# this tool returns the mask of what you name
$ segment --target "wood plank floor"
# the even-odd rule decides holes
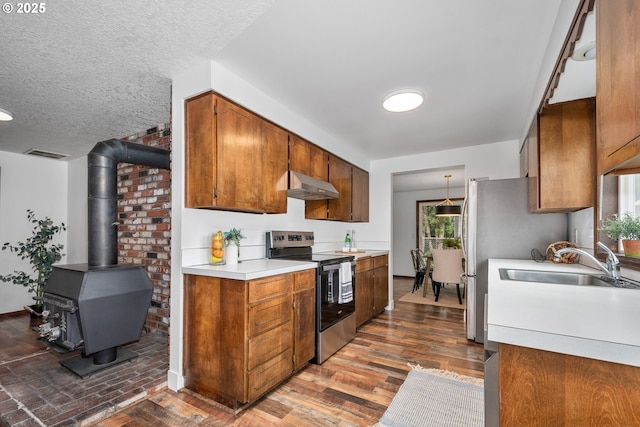
[[[394,278],[395,310],[383,313],[360,328],[355,339],[321,365],[310,365],[241,414],[234,416],[210,401],[187,390],[176,392],[164,389],[94,425],[102,427],[129,426],[369,426],[378,422],[410,370],[409,363],[431,368],[444,369],[479,378],[483,377],[483,349],[481,345],[468,341],[465,337],[463,310],[397,301],[412,288],[412,280],[405,278]]]

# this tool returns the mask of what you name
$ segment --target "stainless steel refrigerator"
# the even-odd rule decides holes
[[[567,213],[530,214],[528,210],[528,178],[497,180],[480,180],[470,179],[467,184],[465,201],[463,207],[463,243],[467,280],[467,337],[481,343],[485,342],[485,301],[488,288],[488,258],[531,259],[531,253],[534,248],[544,254],[549,244],[558,241],[568,240]]]

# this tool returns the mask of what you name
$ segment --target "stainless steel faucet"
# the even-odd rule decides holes
[[[620,271],[620,264],[616,255],[605,245],[601,242],[597,242],[597,245],[607,253],[606,264],[602,264],[599,260],[589,253],[583,250],[569,247],[558,250],[554,256],[554,260],[558,261],[561,255],[568,253],[576,253],[585,256],[590,259],[602,270],[606,273],[608,278],[614,280],[621,280]]]

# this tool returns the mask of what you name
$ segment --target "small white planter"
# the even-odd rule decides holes
[[[232,244],[226,248],[225,253],[225,261],[227,265],[233,265],[238,264],[238,255],[239,249],[236,245]]]

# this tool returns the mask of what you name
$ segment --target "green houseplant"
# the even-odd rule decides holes
[[[56,224],[48,217],[37,219],[33,210],[28,209],[27,214],[27,220],[33,224],[32,234],[24,242],[20,241],[14,244],[8,242],[3,244],[2,250],[8,250],[16,254],[20,259],[29,261],[33,273],[18,271],[5,275],[0,275],[0,280],[27,287],[29,293],[34,293],[35,311],[41,311],[45,283],[53,271],[52,265],[61,260],[64,255],[61,250],[65,247],[61,244],[53,244],[51,240],[58,234],[67,229],[64,223]]]
[[[609,218],[603,221],[599,230],[604,232],[610,239],[617,241],[622,240],[624,251],[626,256],[636,257],[640,257],[640,217],[634,217],[628,212],[623,215],[614,214]]]
[[[443,248],[446,249],[461,249],[461,244],[459,236],[454,238],[444,238],[443,241]]]
[[[227,256],[226,261],[227,264],[236,264],[238,259],[240,255],[240,240],[245,237],[241,234],[241,229],[232,228],[231,230],[223,233],[225,246],[230,246],[232,242],[236,246],[235,250],[230,248],[226,252]]]

